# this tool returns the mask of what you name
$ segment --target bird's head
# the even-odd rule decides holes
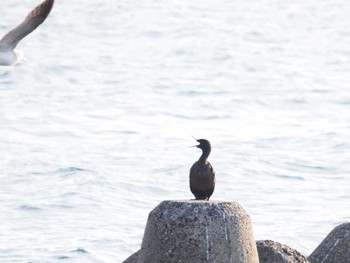
[[[205,139],[197,139],[193,138],[200,144],[193,146],[199,148],[203,150],[207,149],[211,149],[211,146],[209,141]]]

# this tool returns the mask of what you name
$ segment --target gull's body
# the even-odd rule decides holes
[[[21,60],[25,60],[22,52],[15,49],[18,43],[25,37],[38,27],[46,18],[49,14],[51,10],[55,0],[45,0],[39,5],[30,12],[26,17],[23,22],[13,29],[6,34],[4,36],[0,41],[0,66],[10,66],[15,64]]]

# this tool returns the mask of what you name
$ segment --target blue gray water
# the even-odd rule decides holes
[[[308,256],[330,230],[349,219],[350,187],[350,73],[350,5],[347,0],[235,1],[222,0],[160,1],[156,0],[82,1],[61,0],[56,3],[48,20],[19,45],[30,62],[0,71],[0,262],[56,262],[120,262],[139,249],[149,211],[164,199],[192,199],[188,184],[189,167],[201,155],[198,149],[187,147],[195,143],[191,136],[209,139],[213,147],[210,160],[217,173],[217,186],[211,199],[236,201],[242,204],[251,216],[256,239],[270,239],[288,244]],[[0,13],[0,35],[20,21],[38,1],[1,0]]]

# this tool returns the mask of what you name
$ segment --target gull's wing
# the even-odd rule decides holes
[[[15,48],[21,39],[22,39],[29,34],[34,30],[42,23],[43,23],[46,18],[49,14],[54,4],[54,0],[45,0],[39,5],[30,12],[26,17],[24,21],[15,28],[7,33],[0,41],[0,49],[6,50]]]

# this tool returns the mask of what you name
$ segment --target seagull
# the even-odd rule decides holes
[[[26,17],[23,22],[13,29],[6,34],[4,36],[0,41],[0,66],[10,66],[14,65],[20,61],[26,61],[26,60],[21,51],[15,49],[18,43],[25,37],[37,28],[46,19],[50,12],[54,4],[54,0],[45,0],[39,5],[30,12]]]

